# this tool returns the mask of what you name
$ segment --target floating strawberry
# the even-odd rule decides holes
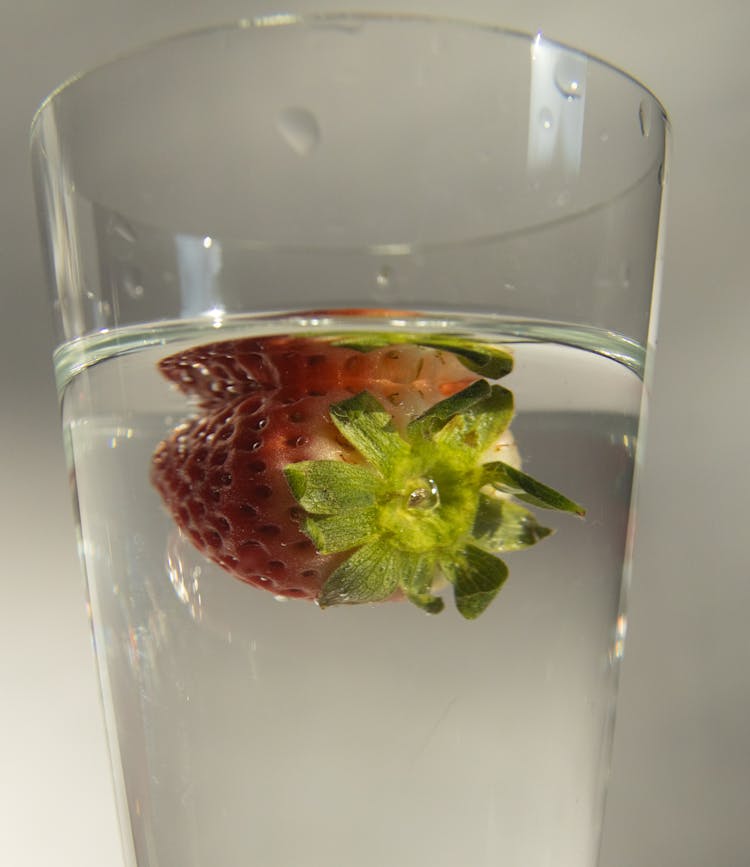
[[[459,355],[447,351],[443,339],[420,341],[431,346],[390,346],[391,339],[378,334],[346,339],[348,349],[319,340],[276,338],[238,342],[263,358],[261,363],[239,360],[238,343],[203,347],[161,363],[162,371],[182,370],[180,359],[202,364],[197,380],[171,376],[185,390],[197,393],[206,414],[181,426],[156,449],[151,477],[177,522],[200,551],[240,579],[282,595],[315,599],[320,606],[374,602],[403,596],[432,614],[443,608],[435,589],[446,581],[453,585],[456,607],[466,619],[480,615],[508,577],[500,553],[530,546],[550,533],[513,497],[540,507],[583,513],[581,507],[496,457],[516,454],[507,430],[514,410],[511,392],[467,372],[469,368],[492,367],[501,374],[510,369],[507,354],[459,342]],[[217,373],[218,390],[210,387],[211,370]],[[304,373],[312,366],[322,373],[318,379]],[[237,396],[229,387],[238,388],[247,396]],[[320,358],[312,365],[299,359]]]

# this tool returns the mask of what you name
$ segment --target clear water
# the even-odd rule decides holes
[[[360,328],[356,321],[308,318],[227,323],[206,321],[105,336],[65,349],[60,358],[64,421],[79,506],[81,539],[128,866],[159,867],[589,867],[596,864],[617,673],[624,629],[621,596],[642,385],[638,357],[627,343],[565,329],[518,325],[472,332],[475,337],[513,347],[516,369],[503,383],[515,393],[517,414],[512,427],[527,471],[587,506],[586,520],[546,511],[543,522],[558,532],[531,549],[506,556],[511,578],[489,609],[475,622],[464,622],[451,607],[435,618],[398,602],[322,611],[309,602],[278,599],[230,577],[181,538],[149,480],[150,457],[157,443],[192,410],[156,371],[157,360],[182,348],[242,334]],[[442,327],[425,319],[426,331]]]

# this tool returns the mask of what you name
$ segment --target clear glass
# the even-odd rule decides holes
[[[632,78],[596,59],[534,36],[426,17],[342,15],[262,17],[161,42],[74,80],[47,99],[32,125],[33,170],[60,340],[56,365],[123,840],[128,866],[437,867],[593,867],[598,858],[633,534],[632,501],[655,326],[668,126],[660,103]],[[501,446],[505,461],[586,507],[586,518],[526,506],[554,535],[522,551],[497,547],[511,574],[493,603],[476,619],[461,617],[450,601],[455,577],[432,588],[447,604],[439,615],[393,599],[322,609],[290,577],[288,527],[255,522],[210,504],[233,502],[243,448],[258,449],[251,482],[270,510],[292,495],[270,468],[295,436],[318,460],[321,421],[301,409],[344,403],[343,380],[283,363],[269,346],[304,347],[329,364],[345,335],[356,365],[372,362],[357,386],[379,397],[399,429],[454,389],[437,363],[496,393],[497,370],[483,378],[459,359],[457,347],[510,350],[515,416]],[[225,474],[206,488],[198,470],[167,497],[154,481],[155,453],[167,442],[168,461],[193,460],[202,423],[209,460]],[[446,487],[422,477],[405,505],[408,521],[446,509]],[[253,574],[228,553],[228,535],[243,524],[243,545],[276,552],[266,574]],[[418,372],[386,388],[405,358],[417,358]],[[240,385],[235,380],[242,351],[256,359]],[[194,529],[209,511],[217,545]],[[251,425],[258,437],[243,447],[235,428]],[[388,530],[412,548],[419,532]],[[171,382],[160,361],[181,357]],[[218,343],[209,362],[195,348]]]

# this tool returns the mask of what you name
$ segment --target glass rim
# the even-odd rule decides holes
[[[589,52],[545,36],[541,29],[535,33],[472,19],[419,13],[334,11],[302,13],[267,13],[188,29],[159,37],[127,49],[102,62],[74,73],[62,82],[45,97],[36,110],[30,124],[29,137],[34,138],[41,116],[62,97],[80,82],[95,76],[101,71],[174,43],[216,34],[268,28],[295,27],[326,23],[400,22],[418,24],[439,24],[523,40],[532,45],[536,42],[561,49],[594,64],[627,81],[653,100],[662,115],[667,128],[671,127],[670,117],[660,98],[638,78],[615,64]]]

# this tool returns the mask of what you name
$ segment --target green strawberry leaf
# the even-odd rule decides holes
[[[482,469],[482,483],[491,485],[498,490],[512,495],[525,502],[541,508],[552,509],[574,513],[580,516],[585,515],[585,509],[559,492],[545,485],[519,470],[507,464],[498,461],[485,464]]]
[[[418,437],[429,439],[456,415],[463,414],[479,401],[490,394],[491,388],[487,380],[478,380],[466,388],[434,405],[420,416],[408,424],[407,431],[408,438],[412,440]]]
[[[331,419],[340,432],[376,470],[387,476],[398,459],[408,455],[409,446],[396,430],[391,416],[373,395],[364,391],[351,398],[331,406],[330,411]]]
[[[316,461],[303,461],[290,464],[283,470],[290,488],[297,501],[307,512],[317,515],[330,515],[371,505],[380,482],[370,469],[335,460],[318,460]]]
[[[468,449],[477,454],[481,454],[495,442],[500,435],[509,425],[513,415],[513,394],[502,386],[493,385],[487,397],[470,405],[462,412],[453,416],[434,437],[435,441],[457,449]]]
[[[518,550],[529,547],[554,532],[538,524],[533,514],[523,507],[507,499],[498,499],[481,494],[472,533],[473,538],[477,545],[487,551],[494,553]]]
[[[329,554],[345,551],[369,542],[377,533],[378,510],[374,505],[364,508],[354,509],[334,515],[308,516],[303,523],[303,529],[314,544],[320,554]]]
[[[454,587],[455,604],[460,614],[466,619],[472,620],[477,618],[487,607],[498,593],[508,577],[508,569],[504,562],[495,556],[469,544],[464,550],[463,556],[453,563],[445,564],[447,573]]]
[[[374,540],[360,547],[331,574],[321,590],[317,600],[318,604],[322,608],[343,604],[356,604],[381,601],[392,595],[399,586],[400,577],[397,566],[399,558],[392,546],[379,540]]]
[[[513,371],[513,356],[507,350],[451,335],[435,335],[372,333],[354,335],[345,335],[333,341],[334,345],[365,352],[391,345],[407,344],[448,351],[455,355],[467,369],[489,379],[498,379]]]

